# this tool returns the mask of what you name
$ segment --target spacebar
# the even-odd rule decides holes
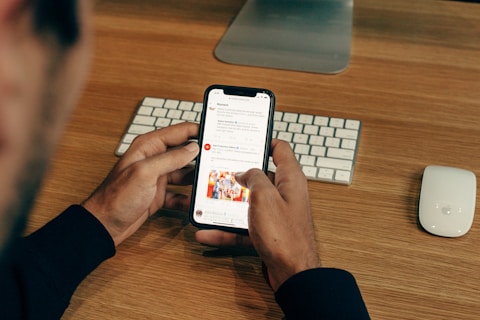
[[[329,168],[343,170],[351,171],[353,162],[348,160],[344,160],[328,158],[318,158],[316,163],[317,167]]]

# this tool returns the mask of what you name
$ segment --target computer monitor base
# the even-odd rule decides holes
[[[248,0],[225,34],[215,50],[215,56],[220,60],[227,63],[321,73],[334,74],[345,70],[349,64],[352,32],[353,0]]]

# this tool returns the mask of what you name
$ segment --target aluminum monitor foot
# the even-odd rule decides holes
[[[349,64],[352,32],[353,0],[248,0],[231,25],[215,50],[215,56],[220,60],[227,63],[283,69],[321,73],[334,74],[345,70]]]

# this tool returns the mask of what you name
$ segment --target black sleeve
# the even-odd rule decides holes
[[[359,320],[370,319],[369,315],[359,289],[353,276],[347,271],[337,269],[321,268],[304,271],[293,276],[284,283],[275,294],[276,301],[282,309],[286,317],[286,320],[301,319],[332,320],[348,320],[346,319]]]
[[[0,277],[1,284],[0,301],[2,305],[2,319],[56,319],[60,318],[69,304],[70,299],[80,282],[102,262],[115,254],[115,247],[111,237],[104,227],[97,219],[81,206],[75,205],[70,207],[60,215],[40,229],[29,236],[18,240],[11,249],[8,260],[4,264]]]

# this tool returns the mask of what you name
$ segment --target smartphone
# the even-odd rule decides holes
[[[275,102],[275,96],[271,91],[266,89],[213,85],[205,90],[203,108],[200,122],[199,141],[200,151],[195,164],[195,176],[193,184],[189,216],[193,225],[199,228],[221,229],[232,232],[243,233],[248,233],[248,211],[250,195],[249,190],[235,181],[235,173],[244,172],[252,168],[258,168],[267,173],[273,125]]]

